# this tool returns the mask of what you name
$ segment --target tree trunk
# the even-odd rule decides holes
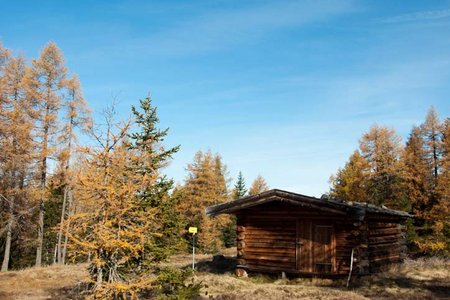
[[[55,244],[55,246],[53,258],[53,264],[56,264],[57,260],[57,256],[58,254],[57,252],[58,248],[58,244]]]
[[[42,159],[41,172],[41,194],[39,214],[38,233],[38,240],[36,254],[36,266],[40,268],[42,261],[43,236],[44,234],[44,215],[45,211],[44,200],[44,196],[46,185],[47,160],[48,153],[48,141],[49,129],[50,125],[48,119],[50,112],[50,108],[47,104],[44,121],[45,120],[43,131],[43,135],[41,159]],[[50,92],[48,92],[48,99],[50,96]]]
[[[64,189],[63,204],[61,213],[60,226],[58,234],[57,253],[57,261],[59,264],[63,264],[63,260],[62,257],[63,257],[61,245],[62,243],[62,238],[64,223],[66,212],[66,207],[68,190],[68,186],[66,185]]]
[[[69,188],[68,193],[67,212],[68,210],[67,223],[65,236],[62,254],[62,264],[65,264],[65,260],[67,251],[68,235],[68,234],[70,227],[70,217],[73,213],[72,203],[73,201],[72,192]]]
[[[7,232],[5,245],[4,256],[2,264],[1,271],[2,272],[8,271],[9,262],[10,256],[10,252],[12,236],[12,229],[14,214],[13,216],[14,207],[13,209],[14,204],[14,200],[13,197],[10,201],[9,206],[10,207],[9,212],[9,217],[7,225]]]
[[[43,239],[44,219],[44,202],[43,195],[41,196],[39,213],[38,230],[38,242],[36,254],[36,262],[35,267],[40,267],[42,263],[42,257]]]

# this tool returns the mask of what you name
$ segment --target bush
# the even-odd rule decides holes
[[[195,283],[193,277],[191,283],[186,284],[186,282],[191,275],[192,275],[192,271],[190,269],[186,270],[182,270],[173,268],[164,268],[158,271],[158,278],[154,283],[157,288],[157,292],[156,296],[160,299],[193,299],[199,296],[200,291],[203,286],[201,282]]]

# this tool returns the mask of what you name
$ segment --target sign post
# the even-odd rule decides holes
[[[193,242],[192,253],[192,270],[195,270],[195,235],[197,232],[197,227],[189,227],[189,233],[192,233]]]

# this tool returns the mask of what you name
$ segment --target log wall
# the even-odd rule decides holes
[[[369,246],[368,248],[370,267],[371,272],[377,271],[381,266],[393,263],[397,263],[401,261],[405,258],[406,254],[405,226],[402,225],[396,222],[388,221],[379,221],[372,221],[368,223],[369,230],[368,231]]]
[[[405,235],[405,227],[399,224],[398,220],[389,220],[371,219],[367,222],[353,222],[344,214],[340,214],[329,211],[319,211],[315,209],[296,206],[288,203],[273,202],[242,210],[237,215],[237,249],[238,267],[250,270],[283,272],[318,275],[322,274],[335,275],[347,275],[350,270],[350,262],[352,250],[354,254],[353,274],[365,274],[376,271],[380,266],[390,263],[401,261],[406,254]],[[331,259],[323,259],[328,255],[332,255]],[[324,246],[325,240],[330,243]],[[331,233],[331,238],[326,237]]]
[[[331,261],[333,266],[329,269],[324,268],[322,272],[329,274],[348,274],[352,248],[360,244],[359,239],[362,235],[357,228],[342,215],[295,206],[285,203],[270,203],[243,210],[237,216],[237,237],[238,265],[249,269],[273,271],[284,271],[294,273],[321,273],[321,269],[314,264],[320,260],[319,255],[323,248],[333,255]],[[328,226],[332,226],[332,240],[329,247],[318,247],[322,242],[320,233],[313,232],[313,228]],[[306,239],[308,231],[310,235]],[[309,223],[314,225],[305,225]]]

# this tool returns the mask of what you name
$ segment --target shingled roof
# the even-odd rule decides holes
[[[234,214],[244,209],[270,202],[285,202],[290,204],[349,216],[353,219],[363,221],[367,213],[388,217],[392,217],[404,219],[414,216],[404,212],[395,210],[384,207],[380,207],[366,203],[356,202],[347,202],[334,199],[318,198],[290,192],[277,189],[273,189],[256,195],[244,197],[240,199],[211,206],[206,208],[206,214],[212,217],[221,214]]]

